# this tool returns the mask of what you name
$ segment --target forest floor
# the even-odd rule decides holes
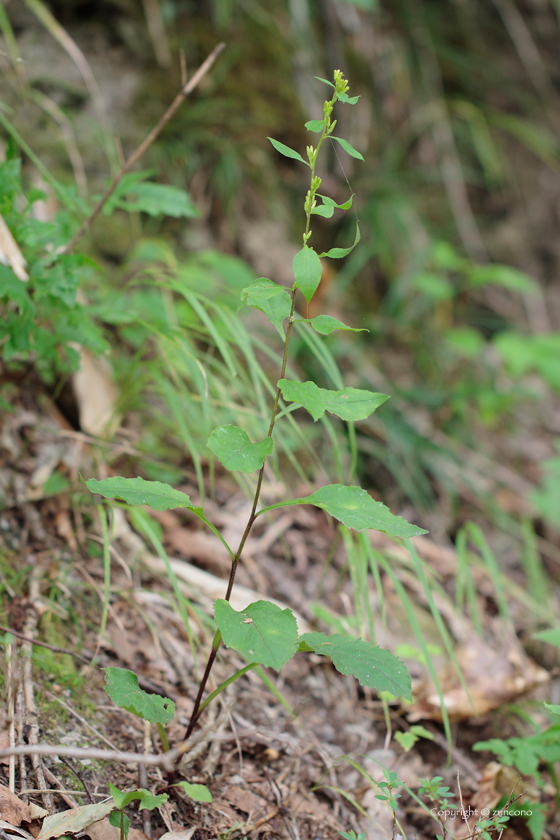
[[[442,641],[422,587],[406,559],[407,551],[379,532],[370,532],[373,548],[390,563],[407,592],[439,670],[438,680],[451,720],[451,745],[446,742],[437,692],[421,660],[391,577],[381,570],[381,590],[368,583],[378,642],[392,650],[408,643],[407,664],[413,676],[414,704],[377,696],[314,655],[298,654],[279,674],[266,670],[263,680],[252,671],[229,687],[206,712],[179,769],[188,782],[207,784],[214,799],[209,805],[174,797],[157,810],[130,814],[137,840],[146,832],[157,840],[252,836],[331,840],[350,828],[371,838],[396,836],[431,838],[442,830],[429,812],[435,805],[418,797],[419,779],[441,776],[458,804],[459,785],[470,828],[459,818],[445,817],[445,829],[463,838],[513,790],[535,804],[549,837],[559,838],[553,776],[531,770],[530,747],[525,758],[529,776],[495,761],[491,751],[472,752],[475,742],[518,735],[517,700],[531,691],[533,726],[546,725],[541,702],[550,697],[550,681],[559,682],[540,650],[540,665],[528,656],[518,638],[525,638],[532,655],[536,649],[527,634],[535,615],[513,583],[507,594],[509,618],[496,614],[496,595],[490,572],[480,565],[472,574],[483,610],[481,634],[453,603],[458,571],[457,555],[426,537],[414,538],[416,549],[432,581],[435,606],[453,639],[468,693],[442,652]],[[5,677],[7,702],[0,745],[48,744],[68,747],[69,757],[1,758],[2,784],[17,794],[2,818],[20,827],[21,837],[37,836],[42,819],[31,819],[26,802],[43,805],[49,812],[106,800],[109,782],[124,790],[142,786],[156,793],[167,787],[161,768],[86,757],[75,748],[157,754],[161,749],[156,729],[113,703],[104,691],[104,668],[114,666],[135,671],[143,688],[171,698],[176,704],[175,720],[166,729],[171,746],[182,741],[211,639],[208,619],[214,598],[224,596],[229,564],[218,538],[196,528],[188,513],[154,512],[188,606],[192,636],[187,637],[162,560],[152,555],[121,509],[114,509],[107,628],[100,634],[106,577],[98,514],[80,480],[99,470],[101,452],[94,439],[74,430],[47,396],[18,390],[11,413],[3,414],[1,480],[6,500],[0,521],[4,627]],[[353,595],[344,548],[321,511],[296,507],[277,513],[255,530],[247,544],[232,601],[237,610],[257,598],[273,598],[296,611],[301,625],[347,631]],[[234,539],[248,514],[248,501],[224,478],[218,478],[213,500],[204,502],[224,534]],[[382,766],[397,773],[402,785],[396,826],[375,782],[384,780]],[[210,686],[216,686],[244,664],[234,651],[222,649]],[[92,840],[108,840],[119,833],[105,818],[84,829]],[[512,818],[504,838],[529,837],[525,817]],[[112,454],[133,455],[129,440],[117,434]],[[408,744],[393,737],[421,724],[422,736]],[[197,502],[196,486],[181,486]]]

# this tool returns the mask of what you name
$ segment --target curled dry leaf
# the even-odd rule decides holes
[[[460,682],[453,664],[448,662],[438,673],[438,679],[441,686],[445,706],[451,720],[462,720],[486,713],[521,696],[549,679],[549,674],[526,655],[517,638],[510,633],[503,642],[496,642],[491,646],[475,635],[455,648],[455,655],[469,690],[469,697]],[[429,719],[442,721],[440,698],[432,681],[427,677],[412,687],[416,701],[408,710],[408,720],[413,721]]]
[[[78,347],[80,358],[80,368],[73,376],[72,380],[79,411],[80,428],[85,432],[95,437],[112,436],[119,424],[120,420],[116,410],[116,405],[118,398],[118,391],[112,377],[111,369],[108,360],[102,357],[95,357],[90,351],[83,347]]]

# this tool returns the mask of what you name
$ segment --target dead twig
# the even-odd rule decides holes
[[[225,47],[225,43],[220,43],[213,50],[191,78],[182,88],[157,124],[133,153],[114,178],[102,197],[90,215],[83,223],[77,232],[67,245],[57,253],[64,254],[70,252],[97,217],[124,176],[144,154],[173,116],[186,97],[193,91],[212,66],[219,55]]]
[[[39,733],[38,714],[35,702],[34,688],[32,674],[32,642],[25,640],[22,644],[23,659],[22,666],[22,677],[25,701],[25,716],[27,728],[27,740],[31,746],[38,744]],[[32,638],[37,630],[39,614],[34,605],[40,600],[40,581],[43,570],[39,567],[35,567],[32,571],[29,586],[29,592],[31,607],[28,612],[23,629],[26,636]],[[44,770],[39,754],[33,754],[32,763],[38,788],[43,789],[47,788]],[[43,806],[51,813],[53,807],[53,798],[51,794],[42,794]]]
[[[110,761],[127,764],[132,763],[141,763],[152,766],[161,767],[170,772],[174,767],[174,761],[184,753],[179,747],[161,755],[148,755],[141,753],[106,750],[91,748],[78,748],[38,744],[36,745],[23,745],[0,750],[0,758],[8,757],[12,755],[49,756],[54,756],[70,758]]]

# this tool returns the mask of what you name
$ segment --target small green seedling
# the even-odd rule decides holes
[[[347,840],[367,840],[366,833],[361,831],[357,836],[353,829],[348,832],[338,831],[339,835]]]
[[[166,794],[154,795],[142,788],[127,792],[121,792],[118,788],[109,783],[110,792],[115,804],[116,810],[109,815],[109,820],[112,825],[120,829],[120,840],[127,840],[130,825],[130,821],[123,810],[134,800],[139,800],[139,810],[153,810],[159,807],[170,798]]]
[[[169,748],[168,740],[163,727],[172,721],[175,711],[175,703],[168,698],[149,693],[139,687],[138,678],[133,672],[120,668],[110,667],[105,670],[105,689],[110,698],[120,707],[149,722],[157,725],[163,749],[166,753]],[[112,825],[116,825],[117,816],[121,830],[121,840],[125,840],[128,832],[128,821],[123,810],[134,798],[141,801],[140,809],[152,810],[168,799],[167,794],[155,797],[142,789],[123,794],[111,785],[111,793],[121,816],[111,814]],[[206,786],[201,784],[192,784],[182,780],[176,784],[192,799],[198,802],[208,803],[212,802],[212,795]]]
[[[431,812],[443,831],[441,835],[436,835],[437,840],[445,840],[447,833],[445,819],[445,813],[450,806],[449,800],[455,798],[448,786],[441,786],[440,784],[444,778],[440,776],[436,776],[431,779],[427,778],[423,779],[419,779],[420,786],[418,795],[427,797],[433,806]]]
[[[207,442],[208,448],[226,469],[251,474],[257,472],[251,511],[237,550],[229,546],[217,529],[206,517],[203,508],[192,503],[188,495],[160,482],[114,477],[99,481],[90,478],[86,483],[90,491],[111,499],[120,499],[130,505],[148,505],[158,511],[183,507],[197,517],[220,538],[231,558],[231,569],[225,597],[215,602],[216,632],[185,736],[189,738],[202,711],[228,684],[259,665],[279,670],[296,652],[312,652],[328,657],[342,674],[354,676],[364,686],[411,700],[411,681],[405,665],[392,653],[362,640],[316,632],[299,635],[296,620],[292,612],[265,601],[257,601],[241,611],[234,610],[229,603],[237,570],[246,541],[258,517],[272,510],[291,505],[314,505],[350,528],[380,530],[394,537],[411,537],[426,532],[392,513],[359,486],[336,484],[325,485],[306,497],[287,499],[259,508],[266,460],[275,450],[274,434],[275,423],[286,413],[303,407],[316,422],[326,411],[349,423],[367,418],[387,400],[388,396],[348,387],[334,391],[318,387],[314,382],[298,382],[286,378],[290,334],[293,328],[311,328],[321,336],[327,336],[334,330],[354,329],[324,314],[310,319],[297,314],[298,292],[304,298],[301,302],[304,313],[318,288],[322,274],[321,258],[338,259],[348,255],[361,237],[357,224],[354,244],[347,248],[336,247],[319,254],[309,245],[313,215],[331,217],[335,211],[349,209],[352,199],[340,205],[318,192],[322,179],[316,173],[317,159],[325,141],[335,141],[353,158],[363,160],[362,156],[345,140],[334,135],[336,120],[331,119],[336,103],[355,105],[359,97],[348,97],[348,83],[337,69],[333,83],[320,79],[332,89],[332,98],[324,102],[322,119],[306,122],[307,131],[319,135],[316,146],[309,145],[306,150],[307,161],[296,151],[269,137],[274,148],[283,155],[310,167],[310,185],[304,202],[305,226],[302,234],[303,246],[293,259],[294,283],[288,289],[267,278],[260,278],[243,290],[241,307],[248,306],[263,312],[276,330],[283,344],[281,369],[275,382],[276,390],[266,437],[252,442],[244,429],[229,424],[213,430]],[[223,683],[203,701],[207,681],[222,642],[242,655],[248,664]],[[163,708],[160,702],[156,715],[145,718],[157,723],[165,750],[168,746],[163,731]],[[127,696],[124,701],[134,710],[138,701]],[[137,699],[137,689],[131,682],[132,693]]]
[[[428,739],[434,741],[434,734],[421,725],[414,725],[406,732],[396,732],[393,736],[405,752],[409,752],[419,739],[422,738]]]

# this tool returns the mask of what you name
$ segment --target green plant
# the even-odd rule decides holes
[[[438,840],[445,840],[446,834],[445,813],[449,807],[449,800],[453,798],[448,786],[441,786],[440,784],[444,778],[440,776],[436,776],[432,778],[419,779],[420,787],[418,792],[420,796],[427,797],[432,805],[431,811],[441,828],[442,832],[441,836],[437,834]],[[444,812],[443,817],[439,812]]]
[[[164,752],[169,750],[169,746],[164,727],[172,721],[175,713],[175,703],[168,698],[148,693],[140,688],[137,676],[129,670],[110,666],[105,671],[105,689],[110,698],[120,707],[141,718],[157,726]],[[212,802],[212,797],[207,787],[200,784],[192,784],[183,781],[176,784],[189,796],[196,801],[203,802]],[[141,799],[145,803],[145,798],[136,795],[139,791],[129,792],[123,800],[121,793],[118,798],[115,793],[115,789],[111,785],[111,793],[120,812],[121,838],[123,821],[122,810],[134,799]],[[166,794],[164,800],[157,796],[158,802],[149,806],[143,803],[140,807],[156,807],[168,798]]]
[[[560,762],[560,724],[554,724],[544,731],[523,737],[514,737],[504,740],[496,738],[474,744],[473,750],[478,751],[487,750],[493,752],[501,764],[516,768],[520,774],[533,777],[540,787],[544,788],[545,784],[539,769],[540,764],[545,764],[556,789],[557,795],[560,788],[560,778],[555,770],[554,765]],[[523,812],[534,840],[540,840],[546,819],[543,806],[540,802],[526,801]],[[545,704],[551,713],[560,713],[560,707],[549,704]],[[506,813],[510,803],[501,807]]]
[[[109,817],[110,824],[120,829],[120,840],[127,840],[130,824],[130,820],[126,815],[124,810],[133,800],[139,800],[139,810],[153,810],[161,805],[169,799],[168,794],[153,795],[147,790],[142,788],[130,791],[122,792],[112,784],[109,784],[109,789],[115,805],[116,810],[112,811]]]
[[[300,154],[275,140],[270,140],[277,151],[308,166],[310,170],[310,186],[304,202],[305,222],[303,246],[293,260],[294,283],[290,291],[266,278],[259,278],[242,292],[242,304],[261,310],[275,328],[283,342],[282,363],[276,386],[268,433],[263,440],[252,441],[244,429],[230,424],[215,429],[208,439],[208,448],[226,469],[248,474],[258,471],[251,512],[237,550],[232,549],[205,515],[203,507],[194,505],[187,495],[162,482],[118,477],[86,481],[89,490],[111,499],[120,499],[130,505],[148,505],[155,509],[185,508],[201,520],[220,538],[231,558],[231,570],[225,598],[215,601],[215,619],[217,628],[185,737],[189,738],[200,715],[211,700],[233,680],[260,664],[278,670],[298,651],[327,655],[341,673],[354,675],[363,685],[411,699],[410,678],[404,665],[391,653],[362,640],[314,632],[299,635],[294,614],[265,601],[257,601],[239,613],[228,604],[245,543],[257,517],[286,505],[312,504],[354,530],[377,529],[396,537],[409,537],[426,532],[392,513],[358,486],[327,485],[304,497],[285,500],[259,508],[265,465],[275,448],[274,429],[280,417],[304,406],[316,421],[327,411],[348,422],[351,436],[353,422],[368,417],[387,399],[386,395],[350,388],[340,388],[334,391],[320,388],[313,382],[297,382],[286,378],[290,334],[296,324],[309,324],[318,335],[329,335],[333,330],[351,329],[337,319],[323,314],[310,319],[296,315],[296,301],[298,289],[308,305],[321,282],[322,269],[320,257],[339,258],[347,255],[359,240],[359,227],[353,245],[348,248],[333,248],[320,255],[308,244],[312,234],[311,221],[313,215],[331,216],[336,208],[347,209],[352,199],[341,205],[318,193],[322,179],[315,173],[318,156],[325,139],[335,141],[354,158],[362,158],[345,140],[334,135],[336,120],[330,119],[336,102],[355,105],[359,97],[348,97],[348,85],[339,70],[334,72],[334,83],[320,80],[332,88],[332,98],[324,103],[322,120],[312,120],[305,124],[309,132],[320,134],[316,147],[307,146],[307,162]],[[249,663],[227,680],[203,701],[207,681],[222,641],[242,655]]]

